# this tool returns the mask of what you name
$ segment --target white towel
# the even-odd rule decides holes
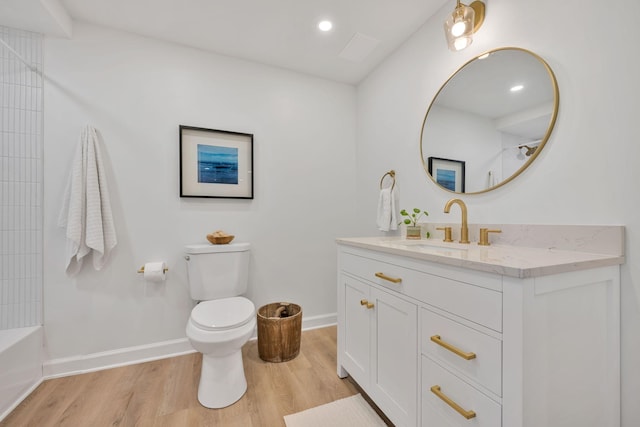
[[[82,130],[65,192],[64,199],[58,222],[59,227],[66,227],[67,246],[66,257],[67,261],[66,273],[71,276],[77,274],[81,268],[85,256],[92,252],[93,258],[93,265],[96,270],[100,270],[105,264],[111,251],[117,244],[116,233],[110,205],[106,176],[99,147],[98,139],[96,130],[90,126],[85,126]]]
[[[384,188],[380,190],[377,213],[377,227],[382,231],[397,230],[397,225],[395,202],[395,190],[392,188]]]
[[[498,178],[493,170],[489,170],[488,173],[488,187],[486,188],[490,188],[498,184]]]

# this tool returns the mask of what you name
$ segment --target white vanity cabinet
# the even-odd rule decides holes
[[[344,329],[343,366],[385,413],[400,425],[416,425],[417,370],[417,327],[418,309],[415,303],[399,297],[379,287],[348,275],[342,275],[340,288],[343,310],[342,322]]]
[[[452,260],[442,251],[444,263],[437,262],[439,255],[423,256],[409,251],[383,249],[340,242],[338,252],[338,376],[351,375],[396,426],[565,427],[617,427],[620,422],[619,399],[619,265],[610,265],[524,278],[450,265]]]

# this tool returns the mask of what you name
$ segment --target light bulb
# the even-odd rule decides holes
[[[332,22],[331,21],[323,20],[325,21],[321,21],[318,25],[318,28],[322,31],[326,31],[324,32],[331,30],[332,26]]]
[[[464,49],[470,45],[472,40],[470,37],[461,37],[454,40],[454,47],[456,51]]]
[[[453,25],[451,29],[451,33],[454,37],[458,37],[465,33],[466,31],[466,22],[464,21],[458,21]]]

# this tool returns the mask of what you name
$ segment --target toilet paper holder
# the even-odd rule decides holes
[[[138,269],[137,273],[144,273],[145,269],[145,267],[143,266],[139,269]],[[166,273],[169,269],[165,267],[163,270],[164,273]]]

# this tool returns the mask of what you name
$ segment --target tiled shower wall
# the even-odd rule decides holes
[[[43,193],[42,173],[43,131],[43,37],[38,34],[0,26],[0,253],[0,330],[42,324],[42,205]]]

